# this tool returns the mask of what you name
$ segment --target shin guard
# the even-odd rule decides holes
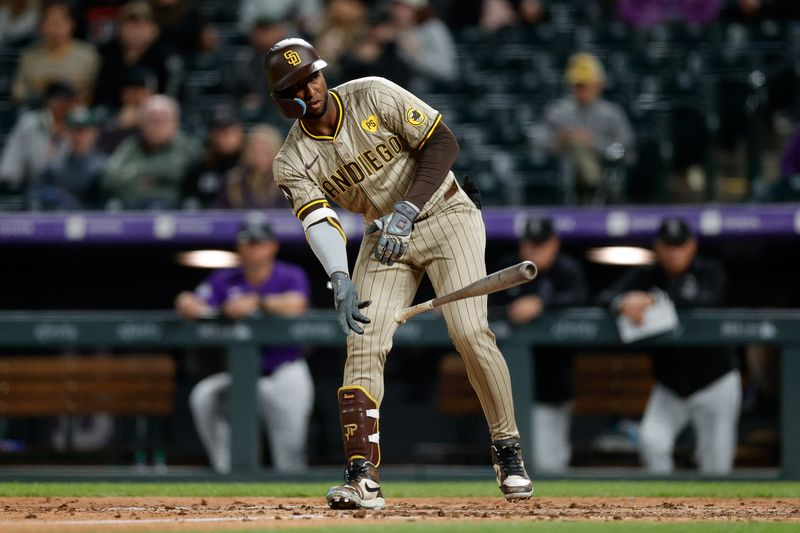
[[[377,467],[380,461],[379,426],[379,413],[377,404],[370,394],[361,386],[346,386],[340,388],[338,392],[339,409],[342,431],[343,444],[347,462],[356,459],[365,459]]]

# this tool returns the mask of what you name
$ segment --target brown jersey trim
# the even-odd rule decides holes
[[[442,118],[441,112],[437,117],[430,129],[417,148],[418,150],[422,150],[423,147],[431,136],[436,128],[440,122]]]
[[[445,123],[441,122],[429,139],[424,149],[419,152],[414,179],[405,195],[404,199],[421,209],[442,184],[448,175],[458,155],[459,151],[457,140]]]
[[[309,132],[306,128],[301,119],[299,122],[301,128],[304,133],[314,140],[321,141],[334,141],[340,130],[343,120],[343,106],[339,96],[334,91],[330,91],[337,106],[338,112],[338,117],[337,124],[333,136],[315,135]]]
[[[327,199],[315,199],[305,204],[297,211],[296,215],[301,221],[310,213],[315,210],[320,208],[329,207]]]

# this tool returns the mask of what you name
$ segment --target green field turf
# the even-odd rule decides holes
[[[121,496],[126,497],[150,496],[167,497],[187,496],[194,497],[322,497],[334,480],[329,483],[88,483],[22,483],[10,482],[0,483],[0,497],[26,496],[79,497]],[[726,481],[722,482],[704,481],[541,481],[535,485],[536,497],[578,497],[583,496],[616,497],[719,497],[730,498],[741,497],[800,498],[800,482],[773,481],[753,482]],[[408,482],[404,481],[394,482],[384,480],[384,493],[388,498],[421,497],[501,497],[494,482]]]

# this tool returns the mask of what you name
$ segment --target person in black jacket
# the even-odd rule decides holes
[[[533,217],[527,221],[519,246],[519,254],[522,260],[532,260],[540,270],[537,279],[532,283],[524,284],[506,291],[503,296],[509,299],[506,314],[510,322],[518,325],[527,324],[534,320],[545,310],[585,305],[588,297],[588,290],[582,267],[578,262],[560,251],[560,240],[554,230],[552,221],[547,218]],[[536,348],[535,355],[536,402],[531,413],[535,430],[533,447],[535,468],[540,472],[563,472],[568,467],[571,455],[570,426],[573,394],[572,379],[573,353],[559,349]]]
[[[697,441],[696,455],[701,473],[717,475],[729,473],[733,465],[741,397],[740,373],[735,367],[733,353],[727,348],[701,347],[682,347],[653,350],[653,371],[656,382],[645,411],[640,433],[640,455],[648,470],[654,473],[671,473],[674,468],[672,453],[677,436],[690,423],[694,426]],[[725,272],[717,262],[697,256],[698,243],[685,220],[672,217],[662,220],[654,245],[656,264],[630,270],[599,296],[599,303],[626,316],[635,324],[642,323],[646,309],[656,301],[652,291],[659,290],[666,294],[678,308],[718,307],[723,303],[726,284]]]

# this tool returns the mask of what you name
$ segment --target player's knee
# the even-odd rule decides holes
[[[190,408],[193,413],[199,413],[207,411],[211,406],[213,394],[209,387],[202,382],[200,382],[192,389],[189,395],[189,404]]]
[[[488,325],[484,326],[480,324],[474,324],[450,329],[449,333],[454,343],[457,347],[464,346],[471,346],[469,347],[479,346],[487,342],[494,342],[494,338],[491,332],[488,328]]]

